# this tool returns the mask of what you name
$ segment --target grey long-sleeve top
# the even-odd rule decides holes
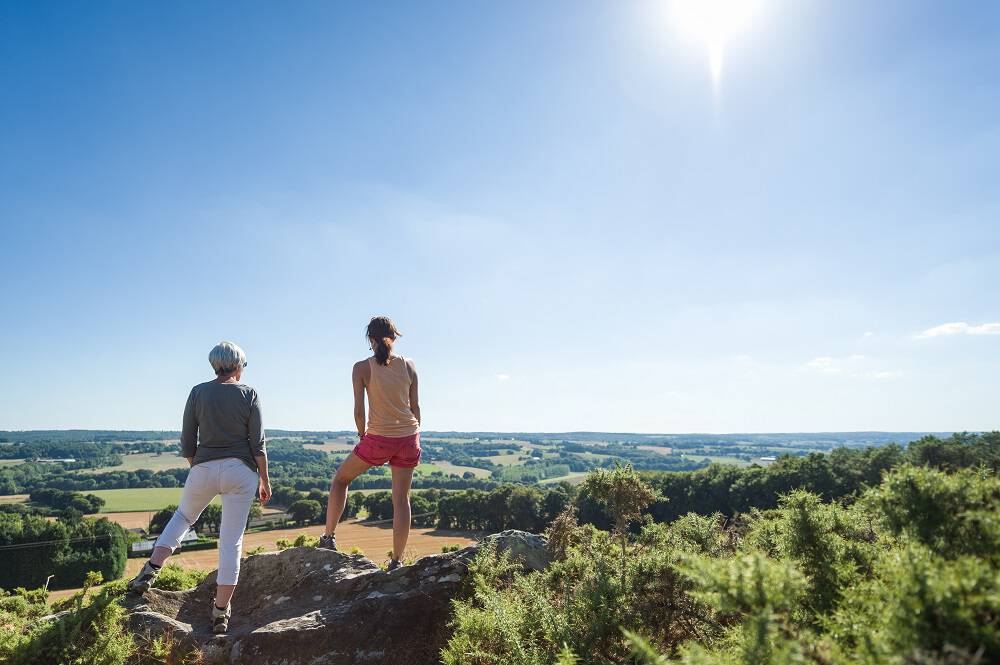
[[[259,397],[254,389],[244,384],[210,381],[195,386],[191,391],[184,410],[181,446],[183,457],[194,457],[194,464],[225,458],[239,458],[256,472],[257,466],[254,456],[265,456],[265,438],[262,423]]]

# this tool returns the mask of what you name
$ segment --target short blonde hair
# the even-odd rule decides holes
[[[227,341],[222,341],[213,348],[209,355],[209,361],[213,369],[217,375],[232,373],[238,369],[246,366],[246,356],[243,350],[237,344]]]

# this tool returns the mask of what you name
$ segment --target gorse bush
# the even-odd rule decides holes
[[[692,583],[680,576],[675,567],[683,553],[716,554],[725,550],[727,538],[717,517],[689,516],[673,525],[646,524],[635,538],[628,537],[629,518],[637,516],[641,508],[656,497],[629,466],[597,472],[589,478],[595,495],[609,507],[619,527],[613,535],[589,525],[578,526],[571,512],[561,515],[548,534],[558,557],[545,572],[522,576],[508,554],[499,554],[487,546],[472,564],[468,597],[455,602],[454,636],[443,653],[444,663],[563,663],[571,656],[583,662],[623,662],[631,651],[621,631],[622,626],[655,631],[665,644],[679,644],[705,633],[716,633],[718,626],[709,608],[688,593]]]
[[[200,652],[175,641],[167,634],[140,644],[125,628],[125,609],[120,602],[125,592],[125,581],[111,582],[93,594],[91,590],[102,581],[100,573],[90,573],[82,589],[68,598],[52,604],[51,609],[46,603],[47,593],[41,590],[29,591],[18,589],[10,595],[0,589],[0,663],[15,665],[128,665],[193,664],[202,662]],[[185,570],[169,563],[163,570],[155,586],[167,590],[180,590],[193,587],[207,575],[203,572]]]
[[[209,575],[206,571],[192,570],[187,569],[175,564],[169,563],[163,566],[159,576],[153,585],[156,588],[169,591],[179,591],[194,588]]]
[[[637,505],[649,500],[641,479],[628,467],[595,474],[585,484],[589,496],[607,507],[615,533],[578,525],[571,510],[558,518],[547,533],[556,561],[544,572],[523,574],[509,557],[486,548],[473,563],[468,594],[455,602],[454,634],[442,655],[448,665],[506,663],[684,663],[690,665],[768,664],[965,665],[1000,661],[1000,480],[991,471],[968,469],[953,473],[904,465],[887,474],[882,482],[849,504],[824,502],[819,494],[796,489],[780,497],[774,509],[753,511],[737,519],[688,514],[668,524],[640,523]]]
[[[303,533],[297,536],[294,540],[280,539],[276,541],[276,546],[279,551],[283,551],[292,547],[315,547],[319,542],[319,538]]]
[[[101,582],[100,573],[92,573],[87,579],[83,589],[62,604],[66,611],[44,621],[38,621],[38,603],[4,613],[0,630],[0,654],[3,662],[13,665],[32,665],[43,663],[74,665],[124,665],[134,650],[134,641],[124,628],[124,610],[117,600],[124,594],[125,586],[123,582],[111,582],[94,595],[89,593],[91,587]]]

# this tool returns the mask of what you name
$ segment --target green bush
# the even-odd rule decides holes
[[[558,663],[576,659],[584,663],[625,662],[631,650],[621,627],[656,633],[658,646],[670,648],[696,636],[718,633],[718,624],[708,607],[688,593],[692,585],[674,568],[684,553],[715,554],[725,552],[729,546],[718,517],[689,516],[672,525],[646,524],[635,537],[629,537],[630,525],[654,495],[629,466],[609,471],[600,469],[590,477],[588,491],[614,514],[615,534],[602,531],[590,525],[579,527],[571,511],[558,517],[548,535],[557,558],[544,573],[518,574],[519,566],[506,553],[498,555],[491,547],[484,547],[472,564],[468,596],[455,601],[454,635],[442,654],[444,663]]]
[[[204,571],[186,569],[176,564],[169,563],[164,565],[158,577],[153,586],[159,589],[171,591],[179,591],[194,588],[207,577],[208,573]]]
[[[319,538],[304,533],[298,535],[294,540],[282,539],[277,540],[276,545],[278,550],[284,550],[293,547],[313,547],[317,546],[319,542]]]
[[[50,521],[41,517],[26,514],[0,513],[0,545],[26,545],[5,552],[0,571],[0,588],[28,587],[33,588],[43,586],[52,574],[50,588],[72,588],[82,585],[91,571],[99,572],[106,579],[117,579],[123,574],[127,557],[127,533],[121,526],[106,519],[81,519]]]
[[[576,524],[573,512],[564,513],[548,530],[549,542],[556,559],[545,572],[522,574],[510,558],[485,548],[472,564],[469,590],[455,604],[454,633],[441,657],[447,665],[501,663],[640,663],[662,665],[668,661],[694,665],[814,665],[966,665],[1000,661],[1000,479],[989,471],[963,470],[950,474],[936,469],[903,466],[887,474],[880,485],[848,505],[824,502],[818,494],[795,489],[779,498],[778,507],[732,520],[688,514],[667,525],[648,523],[635,530],[640,507],[649,498],[628,469],[595,473],[584,484],[588,497],[609,513],[614,533]]]
[[[37,621],[37,605],[19,608],[15,613],[5,615],[0,630],[0,652],[3,662],[13,665],[25,665],[43,663],[102,665],[124,665],[134,651],[134,640],[124,627],[124,610],[118,601],[126,589],[123,582],[108,583],[98,594],[89,594],[90,588],[102,581],[99,573],[88,575],[84,588],[63,604],[68,610],[44,622]]]

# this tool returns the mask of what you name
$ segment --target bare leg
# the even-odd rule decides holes
[[[155,547],[151,556],[150,557],[150,562],[156,566],[162,566],[172,553],[171,548],[160,546]]]
[[[393,523],[393,559],[401,561],[405,550],[411,524],[410,490],[414,468],[391,467],[392,481]]]
[[[348,488],[349,484],[357,477],[372,467],[352,452],[340,466],[331,484],[326,517],[325,536],[334,534],[346,505]]]
[[[226,607],[229,603],[233,595],[237,585],[217,585],[215,606],[222,608]]]

